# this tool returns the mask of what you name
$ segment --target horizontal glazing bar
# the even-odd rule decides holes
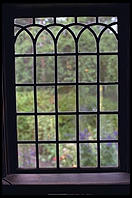
[[[68,144],[75,143],[99,143],[97,142],[102,143],[109,143],[118,142],[118,140],[99,140],[101,141],[93,140],[84,140],[74,141],[76,140],[72,141],[42,141],[44,140],[40,141],[28,141],[24,140],[26,141],[17,141],[18,144],[37,144],[35,143],[42,144],[50,144],[54,143],[54,144],[58,143],[62,144],[60,143],[70,143]]]
[[[88,52],[90,53],[86,52],[84,53],[83,51],[82,53],[80,52],[76,53],[57,53],[56,55],[59,56],[68,56],[83,55],[98,55],[96,54],[103,55],[118,55],[118,52],[106,52],[92,53]],[[42,56],[55,56],[55,54],[56,53],[46,53],[44,54],[35,54],[37,55],[31,54],[15,54],[15,57],[27,57]]]
[[[75,112],[57,112],[59,113],[54,112],[50,112],[36,113],[28,113],[20,112],[22,113],[19,112],[15,114],[18,116],[21,116],[26,115],[24,116],[35,115],[58,115],[56,114],[61,115],[72,115],[81,114],[79,115],[84,114],[97,114],[97,112],[77,112],[79,113]],[[99,112],[99,114],[118,114],[118,111],[111,112],[107,112],[103,111],[105,112]]]
[[[65,86],[70,85],[68,86],[73,85],[78,85],[76,84],[81,85],[98,85],[96,84],[103,85],[118,85],[118,82],[101,82],[99,83],[95,82],[85,83],[87,82],[82,83],[84,82],[79,83],[81,82],[76,83],[72,83],[68,82],[70,83],[45,83],[37,84],[39,83],[35,84],[28,84],[30,83],[26,84],[15,84],[15,86],[61,86],[65,85],[63,86],[67,85]]]

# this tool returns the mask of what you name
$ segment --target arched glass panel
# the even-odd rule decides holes
[[[46,31],[45,30],[41,32],[37,40],[36,47],[37,53],[53,53],[54,49],[54,46],[53,39],[50,34]]]
[[[101,36],[100,41],[99,45],[100,43],[100,52],[116,52],[118,49],[118,42],[114,34],[111,30],[107,29],[107,31],[106,29],[102,35]]]
[[[32,40],[28,33],[24,30],[18,35],[18,36],[16,40],[15,47],[15,53],[18,54],[28,54],[33,53],[33,45]]]
[[[92,33],[87,29],[86,29],[81,35],[79,39],[78,48],[79,46],[79,52],[96,52],[96,42],[94,37]]]
[[[74,52],[75,50],[75,43],[73,38],[71,34],[68,30],[64,30],[60,35],[58,39],[58,46],[57,44],[58,48],[58,52]]]

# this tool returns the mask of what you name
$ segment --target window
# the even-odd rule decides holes
[[[28,14],[28,8],[24,14],[22,9],[18,6],[20,12],[15,11],[8,20],[10,24],[6,31],[9,37],[6,42],[11,38],[9,45],[11,55],[9,58],[8,49],[6,52],[9,64],[14,66],[9,69],[10,78],[5,80],[5,88],[9,87],[9,92],[7,94],[7,105],[6,110],[11,113],[7,116],[8,129],[7,130],[8,136],[9,162],[11,171],[18,172],[71,172],[108,171],[117,171],[126,169],[124,150],[126,152],[126,138],[123,131],[127,125],[127,121],[122,114],[123,110],[128,116],[128,107],[124,110],[126,103],[124,93],[128,94],[128,89],[122,90],[122,87],[126,88],[128,75],[127,71],[122,75],[124,69],[123,62],[128,68],[128,61],[127,57],[124,58],[125,53],[123,47],[123,42],[121,39],[126,33],[121,32],[124,27],[120,11],[114,10],[107,11],[102,13],[101,10],[95,12],[92,6],[84,8],[84,6],[70,8],[68,12],[64,11],[64,7],[62,6],[63,13],[52,10],[52,6],[42,10],[39,6]],[[10,29],[11,37],[7,32],[8,28]],[[9,67],[5,59],[6,68]],[[11,133],[9,127],[12,123]]]

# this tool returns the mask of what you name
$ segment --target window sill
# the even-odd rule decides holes
[[[35,194],[54,194],[58,193],[65,194],[73,193],[78,194],[85,194],[89,193],[96,194],[128,194],[129,192],[130,178],[130,174],[128,173],[123,172],[119,172],[117,173],[89,173],[59,174],[12,174],[8,175],[4,178],[3,187],[3,194]]]

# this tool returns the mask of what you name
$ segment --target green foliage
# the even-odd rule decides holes
[[[38,116],[38,139],[41,140],[46,140],[44,141],[51,140],[55,140],[55,116],[49,115],[51,116]]]
[[[89,166],[93,167],[96,167],[97,165],[97,149],[96,144],[86,143],[82,144],[80,144],[80,151],[81,163],[81,167],[91,167]]]
[[[59,111],[75,111],[76,102],[75,99],[76,94],[75,87],[73,86],[59,86],[58,91],[58,103]]]
[[[76,132],[76,120],[74,115],[59,115],[58,127],[59,133],[59,140],[64,140],[62,141],[69,140],[75,140]]]

